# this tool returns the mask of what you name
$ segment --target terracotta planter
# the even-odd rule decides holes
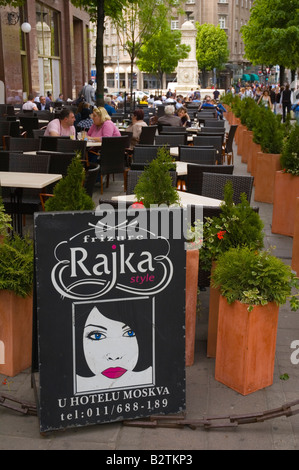
[[[32,358],[32,329],[33,307],[33,297],[29,296],[24,299],[16,295],[11,291],[0,291],[0,341],[3,349],[0,358],[0,374],[12,377],[31,366]]]
[[[260,144],[256,144],[253,140],[250,144],[251,162],[251,174],[255,179],[256,172],[257,162],[257,155],[260,151],[261,153],[261,148]],[[255,184],[255,180],[254,178],[254,186]]]
[[[251,173],[251,154],[250,152],[251,144],[253,133],[252,131],[247,130],[244,137],[245,137],[245,139],[243,147],[243,153],[247,163],[247,172]]]
[[[241,394],[246,395],[273,384],[273,378],[277,329],[279,307],[274,303],[270,303],[264,306],[255,306],[251,312],[248,312],[247,305],[238,302],[228,305],[226,299],[221,296],[219,304],[219,310],[217,344],[217,350],[215,366],[215,379],[231,388]]]
[[[242,163],[247,163],[247,159],[246,159],[244,151],[247,128],[244,126],[243,125],[239,135],[238,146],[238,154],[239,156],[240,154]]]
[[[274,199],[274,185],[276,172],[281,169],[280,160],[281,154],[270,154],[259,152],[257,154],[257,161],[255,175],[255,187],[254,200],[256,201],[268,203],[273,203]]]
[[[298,277],[299,275],[299,196],[296,200],[295,216],[294,227],[293,243],[292,254],[292,268],[297,274]]]
[[[198,281],[199,259],[199,250],[187,250],[186,253],[186,305],[185,310],[186,322],[185,326],[186,330],[185,342],[186,340],[185,350],[186,348],[185,355],[186,366],[191,366],[194,362],[195,337],[196,323],[196,313],[197,299]]]
[[[288,236],[294,236],[296,204],[296,200],[299,195],[299,176],[293,176],[290,174],[277,171],[275,178],[274,199],[273,203],[272,226],[272,233],[282,234]]]
[[[207,357],[216,357],[217,334],[218,326],[219,305],[220,293],[220,288],[213,288],[210,284],[209,301],[209,313],[208,326],[207,349]],[[214,261],[212,264],[211,275],[215,268],[216,264]]]

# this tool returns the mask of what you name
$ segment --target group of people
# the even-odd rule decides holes
[[[226,91],[239,95],[241,99],[248,97],[252,98],[259,104],[261,104],[270,109],[276,114],[281,114],[283,121],[285,123],[287,114],[290,114],[292,107],[297,105],[298,100],[293,100],[293,93],[288,84],[284,86],[275,85],[271,85],[265,86],[261,84],[248,84],[248,82],[245,86],[241,86],[238,91],[232,86]]]

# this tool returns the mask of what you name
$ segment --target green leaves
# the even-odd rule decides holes
[[[32,240],[22,238],[15,234],[14,237],[7,237],[1,245],[0,243],[0,290],[11,290],[16,293],[17,296],[25,297],[31,293],[33,286],[34,256],[33,245]]]
[[[281,306],[289,300],[293,312],[299,308],[299,301],[296,295],[293,294],[293,289],[298,290],[299,286],[298,279],[292,272],[290,266],[286,265],[279,259],[274,256],[270,255],[268,251],[259,251],[253,250],[248,247],[239,247],[230,249],[218,257],[217,264],[212,276],[212,286],[220,288],[222,294],[230,304],[237,300],[250,306],[249,312],[254,305],[265,305],[270,302],[274,302]]]
[[[298,8],[298,0],[289,1],[283,0],[255,0],[248,23],[242,27],[241,31],[245,47],[245,53],[247,58],[255,64],[279,64],[292,69],[297,69],[299,61],[299,43]]]
[[[299,125],[294,125],[291,129],[289,136],[286,138],[283,149],[281,159],[281,165],[284,170],[288,173],[290,173],[296,176],[299,176]]]
[[[138,54],[138,58],[137,65],[141,71],[157,75],[161,81],[163,73],[170,73],[174,71],[177,65],[179,60],[189,57],[188,56],[191,47],[181,43],[181,31],[172,31],[166,19],[161,29],[155,33],[149,41],[142,46]]]
[[[50,197],[45,204],[45,211],[61,211],[84,210],[90,210],[94,209],[94,204],[92,199],[86,192],[83,186],[84,176],[84,169],[80,159],[80,155],[77,155],[72,161],[68,168],[67,175],[54,186],[54,197]]]
[[[163,147],[158,150],[157,158],[154,159],[141,175],[135,188],[135,194],[138,202],[142,202],[147,209],[153,204],[159,205],[163,204],[170,205],[179,203],[179,197],[175,187],[173,187],[171,177],[168,171],[176,169],[173,163],[169,151]]]
[[[214,68],[221,69],[228,59],[229,53],[227,42],[227,37],[225,32],[219,25],[215,26],[212,24],[202,24],[196,23],[197,30],[196,49],[196,56],[199,68],[205,70],[211,70]]]

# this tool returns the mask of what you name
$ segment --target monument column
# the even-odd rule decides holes
[[[177,94],[178,92],[189,91],[198,88],[198,66],[196,58],[196,41],[197,31],[195,26],[189,19],[190,12],[186,12],[188,16],[188,18],[183,24],[181,28],[182,39],[181,40],[182,44],[189,45],[191,49],[188,58],[179,61],[177,68],[177,83],[176,88]]]

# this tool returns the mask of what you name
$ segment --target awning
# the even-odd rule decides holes
[[[252,81],[259,81],[259,76],[256,74],[250,74],[251,80]]]
[[[242,80],[245,81],[251,81],[251,76],[248,74],[243,74],[242,76]]]

